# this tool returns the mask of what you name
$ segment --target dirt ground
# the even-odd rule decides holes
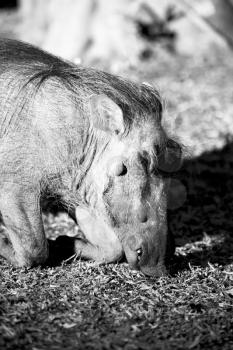
[[[126,264],[99,266],[93,263],[76,260],[65,262],[61,266],[18,270],[10,266],[0,258],[0,349],[8,350],[13,349],[51,350],[66,349],[201,349],[233,349],[233,143],[233,93],[232,86],[233,68],[232,51],[220,52],[213,48],[206,56],[191,58],[182,58],[157,48],[149,60],[141,62],[139,66],[120,73],[135,80],[151,82],[158,87],[165,101],[165,122],[171,133],[176,135],[185,146],[185,162],[177,180],[185,186],[186,200],[180,207],[169,211],[169,223],[177,244],[176,255],[171,268],[171,275],[157,279],[146,278],[138,272],[130,271]],[[46,234],[51,237],[61,234],[72,234],[75,227],[72,221],[63,213],[58,214],[46,213],[44,217]]]

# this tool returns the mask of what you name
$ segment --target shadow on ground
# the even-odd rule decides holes
[[[222,149],[204,153],[198,157],[190,160],[186,160],[180,175],[180,180],[185,186],[187,193],[187,197],[186,201],[182,207],[169,212],[170,228],[174,234],[177,246],[174,268],[177,271],[185,269],[190,265],[201,266],[205,267],[209,263],[213,264],[226,265],[233,262],[233,142],[227,142],[226,146]]]

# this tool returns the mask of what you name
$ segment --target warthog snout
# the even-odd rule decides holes
[[[163,265],[158,265],[155,269],[155,267],[146,266],[141,268],[141,270],[146,276],[155,277],[160,277],[166,275],[167,273],[166,267]]]
[[[145,242],[142,246],[140,253],[138,255],[138,264],[140,269],[145,275],[150,276],[159,277],[166,274],[166,270],[165,266],[164,257],[158,249],[158,247],[150,245],[150,243]]]
[[[161,234],[161,232],[156,235],[152,230],[148,230],[138,235],[133,235],[128,238],[124,248],[125,254],[128,262],[131,268],[141,270],[145,275],[149,276],[158,277],[164,275],[166,275],[167,271],[165,265],[167,262],[167,258],[171,258],[174,252],[174,244],[172,240],[169,235]],[[162,236],[163,242],[160,241]],[[149,238],[152,236],[153,240]],[[159,239],[155,239],[156,236]],[[161,247],[165,247],[162,250]]]

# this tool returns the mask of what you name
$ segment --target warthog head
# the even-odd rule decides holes
[[[166,272],[165,266],[168,258],[174,253],[174,247],[172,238],[169,234],[167,226],[167,197],[169,185],[169,176],[180,165],[181,152],[177,143],[168,138],[161,125],[161,118],[162,108],[157,93],[153,93],[154,102],[151,107],[131,119],[127,118],[120,107],[111,99],[103,95],[94,95],[91,99],[92,124],[90,126],[90,134],[96,139],[95,154],[82,186],[82,190],[92,222],[91,230],[105,230],[105,237],[112,237],[112,231],[118,237],[128,262],[132,268],[140,269],[145,275],[158,276]],[[140,87],[147,92],[152,89],[145,87]],[[88,230],[88,214],[87,223],[84,230]]]

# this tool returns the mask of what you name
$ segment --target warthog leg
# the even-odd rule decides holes
[[[93,244],[90,242],[85,242],[81,239],[76,239],[75,242],[75,250],[76,254],[80,256],[82,258],[89,260],[93,260],[100,263],[108,263],[115,262],[120,260],[123,254],[122,246],[118,245],[113,246],[110,244],[103,244],[105,245],[97,244]]]
[[[75,239],[75,250],[77,254],[84,258],[96,261],[102,263],[108,263],[112,262],[119,261],[123,255],[123,248],[121,243],[115,233],[103,222],[99,219],[93,214],[86,210],[82,208],[76,208],[76,215],[77,221],[84,235],[85,239]]]
[[[31,189],[23,188],[12,184],[11,188],[4,189],[4,186],[1,190],[0,199],[0,209],[4,228],[0,233],[0,254],[13,264],[13,265],[22,267],[24,266],[31,267],[31,266],[43,263],[48,257],[48,250],[47,243],[44,232],[40,208],[39,201],[39,194]]]

